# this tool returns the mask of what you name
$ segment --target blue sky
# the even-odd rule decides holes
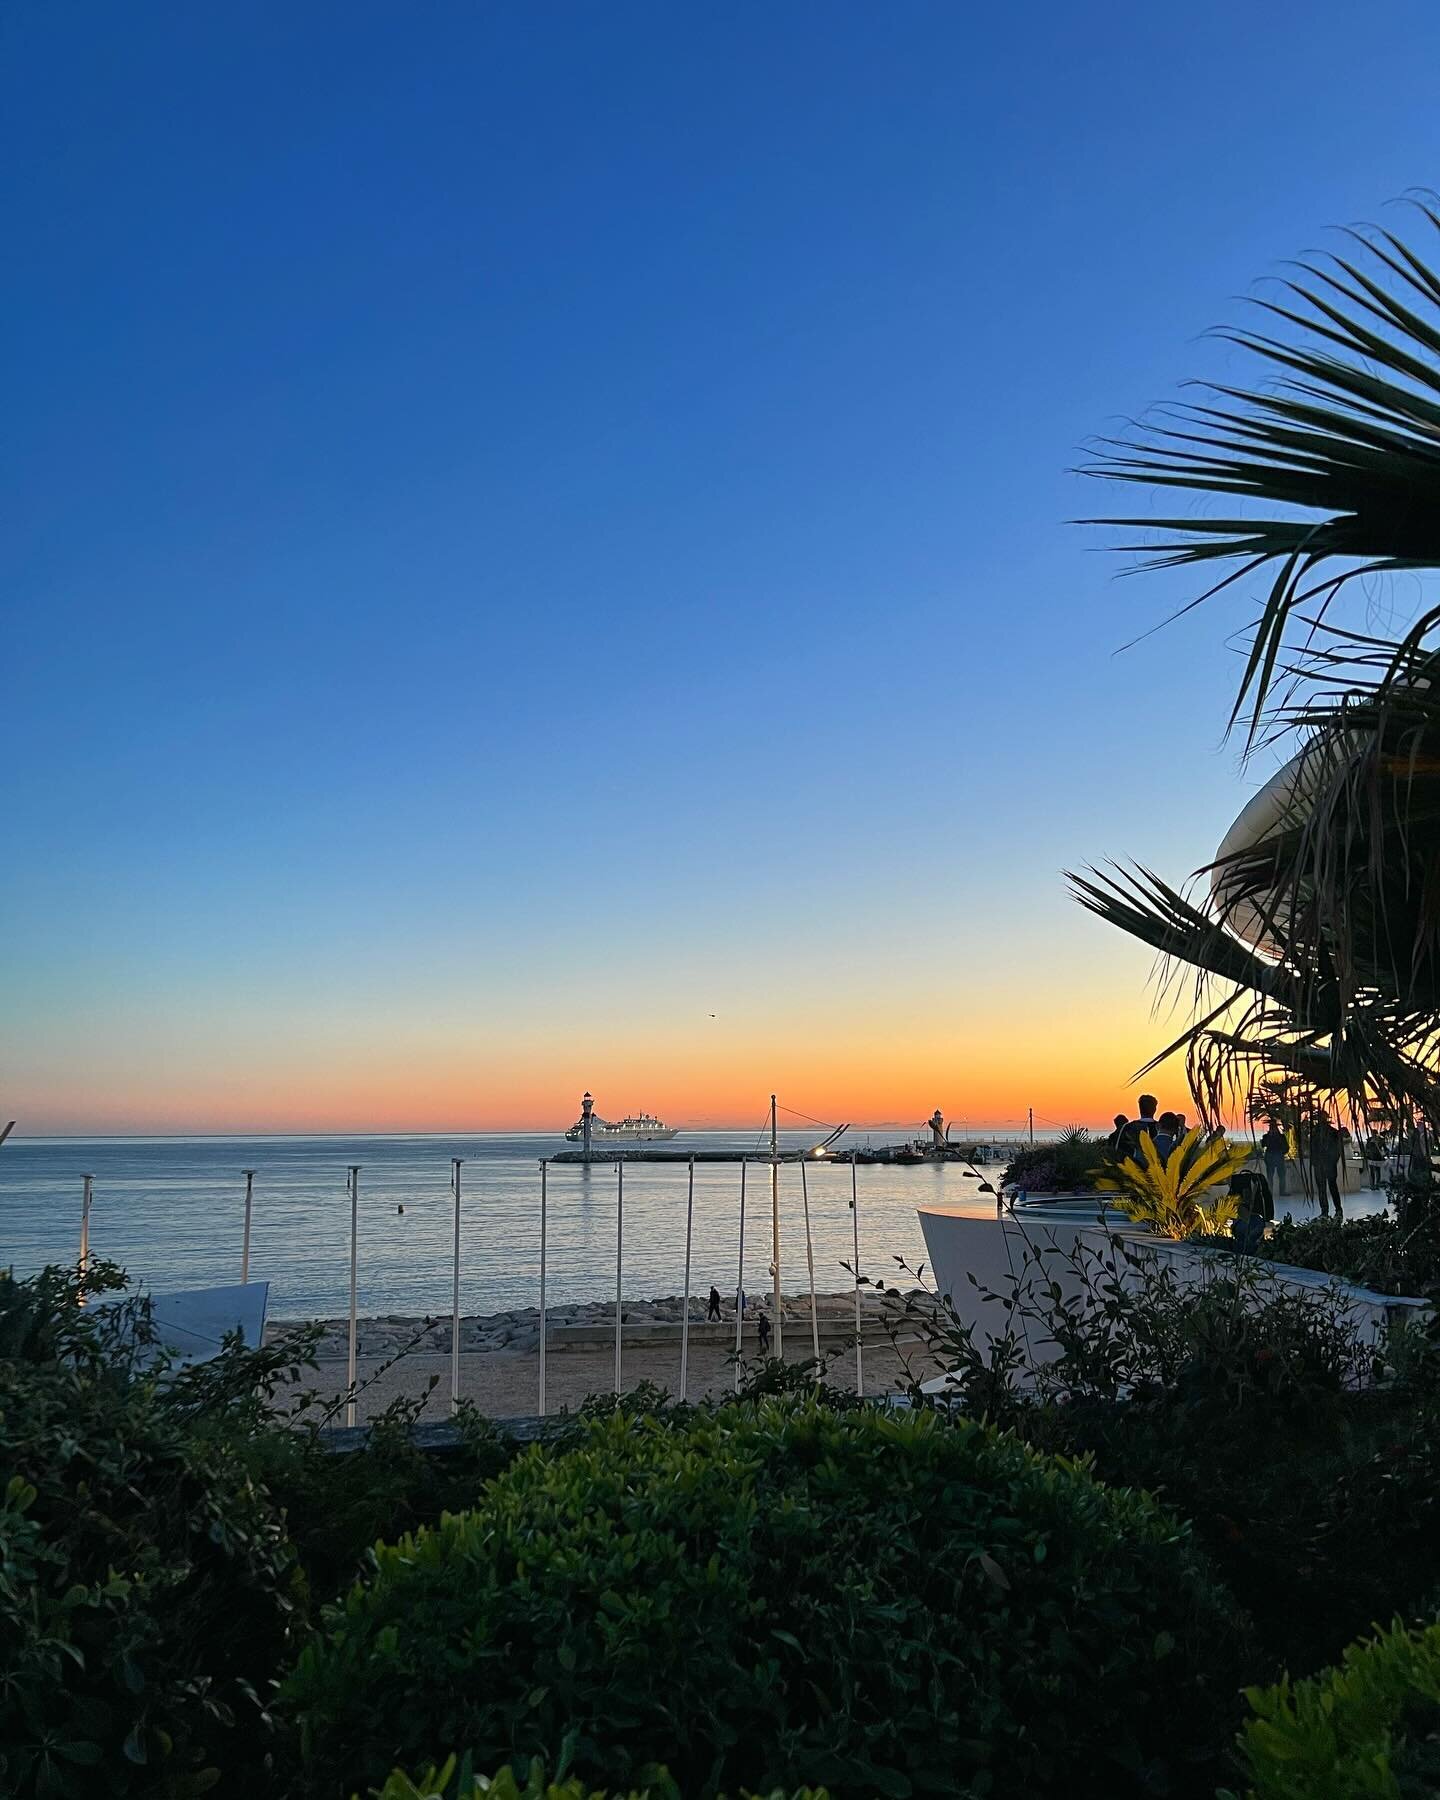
[[[1178,876],[1205,859],[1247,788],[1222,734],[1243,597],[1114,656],[1185,589],[1131,579],[1067,518],[1115,503],[1069,474],[1086,440],[1201,374],[1239,374],[1235,357],[1201,335],[1283,260],[1436,176],[1433,82],[1440,18],[1422,6],[1252,8],[854,5],[11,8],[0,26],[0,198],[6,231],[0,743],[5,771],[0,1094],[32,1127],[547,1122],[608,1079],[695,1117],[786,1078],[799,1105],[890,1101],[913,1073],[916,1108],[995,1109],[1001,1092],[1077,1111],[1154,1047],[1145,956],[1066,901],[1060,867],[1131,854]]]

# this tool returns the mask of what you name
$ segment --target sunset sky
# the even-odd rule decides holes
[[[1132,856],[1178,878],[1205,860],[1257,779],[1221,740],[1253,593],[1202,611],[1117,655],[1193,586],[1135,577],[1070,518],[1122,503],[1070,473],[1087,441],[1199,375],[1238,377],[1238,358],[1202,335],[1288,258],[1436,176],[1434,7],[1387,6],[1387,31],[1355,30],[1352,7],[867,4],[595,5],[16,7],[0,23],[0,194],[6,244],[0,675],[0,1114],[25,1132],[549,1127],[569,1123],[587,1086],[607,1116],[645,1107],[675,1123],[756,1124],[770,1094],[821,1118],[1107,1119],[1175,1019],[1153,1017],[1149,956],[1066,899],[1061,868]]]

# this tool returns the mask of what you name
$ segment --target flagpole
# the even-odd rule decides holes
[[[616,1262],[616,1292],[614,1338],[615,1371],[614,1376],[616,1398],[620,1397],[622,1380],[622,1270],[623,1248],[623,1162],[617,1162],[617,1239]]]
[[[692,1156],[689,1164],[687,1200],[687,1218],[680,1368],[679,1399],[683,1404],[687,1396],[689,1317],[692,1252],[694,1176],[694,1161]]]
[[[452,1158],[452,1188],[454,1199],[454,1224],[452,1314],[451,1379],[450,1411],[453,1416],[458,1409],[460,1389],[460,1276],[461,1254],[461,1171],[463,1158]]]
[[[858,1191],[856,1183],[856,1167],[853,1151],[851,1157],[852,1187],[851,1207],[854,1237],[854,1293],[856,1340],[856,1395],[863,1398],[863,1367],[861,1341],[861,1309],[858,1216]]]
[[[351,1210],[349,1315],[348,1324],[347,1391],[346,1424],[352,1427],[356,1422],[357,1328],[358,1212],[358,1177],[360,1165],[349,1166]]]
[[[247,1168],[243,1173],[245,1177],[245,1204],[241,1280],[242,1284],[248,1284],[251,1234],[253,1182],[255,1171]]]
[[[804,1155],[799,1159],[802,1184],[802,1201],[805,1229],[812,1326],[812,1350],[815,1360],[819,1361],[818,1313],[813,1260],[813,1247],[808,1206],[808,1187]]]
[[[738,1269],[737,1278],[736,1305],[735,1372],[735,1387],[738,1394],[741,1384],[740,1360],[742,1349],[744,1286],[744,1240],[746,1185],[746,1163],[742,1156],[741,1167]]]
[[[538,1413],[543,1418],[546,1414],[546,1355],[547,1333],[546,1292],[547,1249],[547,1161],[541,1158],[540,1252],[539,1337],[539,1378]]]

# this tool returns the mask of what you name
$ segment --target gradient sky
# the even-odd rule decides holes
[[[30,1],[0,18],[0,217],[4,222],[0,703],[0,1112],[26,1131],[549,1126],[569,1122],[587,1085],[607,1114],[645,1106],[677,1121],[757,1122],[770,1092],[822,1118],[1108,1117],[1170,1021],[1153,1018],[1149,955],[1067,901],[1061,867],[1133,855],[1178,878],[1205,859],[1255,779],[1221,741],[1244,597],[1114,655],[1188,588],[1136,578],[1066,519],[1116,502],[1068,473],[1085,441],[1197,375],[1240,372],[1204,332],[1286,258],[1439,175],[1434,92],[1440,13],[1427,6],[1266,5],[657,4],[109,6]]]

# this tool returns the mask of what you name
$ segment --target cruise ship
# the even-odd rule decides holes
[[[678,1136],[678,1128],[670,1128],[657,1118],[642,1112],[639,1116],[628,1116],[620,1121],[606,1121],[594,1113],[592,1096],[588,1092],[583,1096],[581,1116],[565,1135],[568,1142],[585,1143],[588,1124],[591,1144],[611,1145],[625,1143],[666,1142]]]

